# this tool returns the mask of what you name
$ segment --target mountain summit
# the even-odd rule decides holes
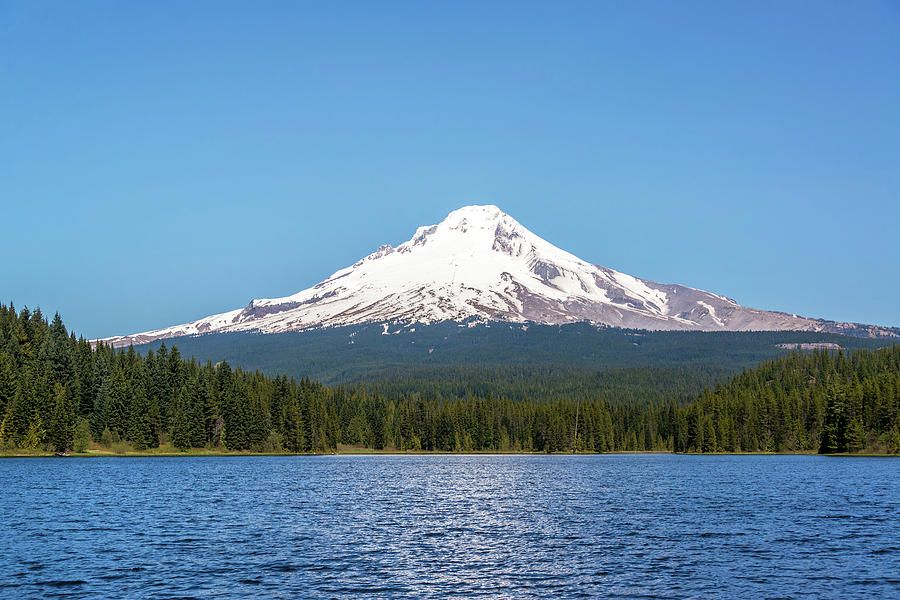
[[[476,319],[557,324],[587,320],[601,325],[654,330],[799,330],[871,335],[896,335],[896,331],[887,328],[841,323],[743,307],[725,296],[679,285],[659,284],[587,262],[543,240],[494,205],[464,207],[450,213],[440,224],[418,228],[413,237],[395,248],[388,244],[315,286],[284,298],[252,300],[246,307],[170,328],[106,339],[117,346],[144,343],[162,338],[232,331],[286,332],[316,327],[390,321],[408,323]]]

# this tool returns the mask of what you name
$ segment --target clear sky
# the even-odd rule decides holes
[[[308,287],[386,243],[398,244],[463,204],[496,203],[532,231],[583,259],[652,280],[690,285],[733,297],[742,304],[824,318],[900,326],[900,3],[895,1],[653,2],[228,2],[0,1],[0,301],[60,312],[68,325],[88,337],[122,334],[175,324],[246,305],[254,297],[282,297]]]

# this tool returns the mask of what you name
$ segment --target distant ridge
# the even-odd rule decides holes
[[[411,239],[395,248],[384,244],[373,253],[309,289],[281,298],[252,300],[246,307],[163,329],[104,339],[116,346],[145,343],[160,339],[224,332],[253,331],[273,333],[374,322],[427,323],[475,320],[554,324],[588,321],[597,325],[652,330],[737,331],[791,330],[836,333],[865,337],[900,337],[900,329],[831,321],[745,307],[721,295],[676,284],[660,284],[586,262],[538,237],[496,206],[466,206],[450,213],[440,224],[420,227]]]

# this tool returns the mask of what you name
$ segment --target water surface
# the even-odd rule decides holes
[[[232,598],[444,598],[453,596],[495,598],[801,598],[900,597],[900,460],[803,456],[688,456],[664,455],[534,456],[386,456],[0,459],[0,597],[137,598],[227,597]]]

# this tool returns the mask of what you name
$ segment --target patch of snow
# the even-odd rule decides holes
[[[698,300],[697,303],[702,306],[708,310],[709,315],[717,325],[724,327],[725,324],[716,314],[715,308],[711,305],[705,302]]]

